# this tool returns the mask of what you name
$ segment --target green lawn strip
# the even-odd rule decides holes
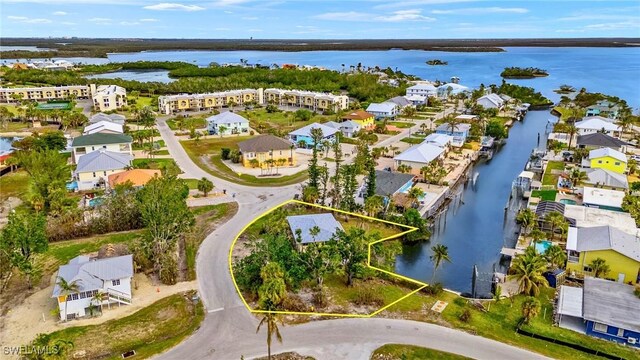
[[[98,251],[100,247],[107,244],[126,243],[132,243],[134,239],[138,238],[141,233],[140,229],[133,231],[121,232],[98,235],[91,237],[64,241],[51,243],[48,250],[45,254],[45,256],[50,256],[60,263],[66,263],[73,258],[79,255]]]
[[[509,117],[500,116],[490,117],[489,121],[496,121],[500,123],[500,124],[504,126],[508,121],[513,120]]]
[[[552,109],[552,114],[560,114],[560,119],[561,121],[565,121],[574,116],[574,109],[560,106],[557,106]],[[586,114],[586,109],[578,108],[577,117],[580,118],[584,117]]]
[[[421,286],[406,282],[397,283],[387,275],[378,271],[372,270],[374,278],[364,281],[356,280],[353,286],[347,286],[345,280],[344,276],[336,275],[330,275],[325,278],[324,283],[325,289],[329,298],[331,299],[331,303],[340,306],[344,306],[353,305],[355,300],[358,298],[358,293],[362,291],[370,291],[380,297],[383,303],[382,305],[370,305],[371,312],[374,312],[385,306],[389,305],[407,295]],[[417,300],[412,300],[413,295],[391,306],[387,311],[394,309],[399,312],[414,311],[419,311],[423,301]]]
[[[557,190],[533,190],[531,194],[531,197],[536,197],[541,198],[541,200],[551,201],[555,201]]]
[[[171,119],[166,121],[167,124],[171,130],[189,130],[191,125],[196,129],[206,128],[207,124],[206,118],[200,117],[193,118],[184,118],[183,121],[182,129],[180,129],[178,124],[175,119]]]
[[[549,161],[545,170],[542,181],[542,185],[552,185],[556,187],[559,175],[557,174],[553,174],[551,170],[564,170],[564,162],[560,161]]]
[[[132,104],[132,100],[136,101],[135,102],[135,105],[140,108],[147,106],[151,106],[152,101],[152,97],[141,96],[135,97],[129,96],[127,97],[129,104]]]
[[[246,174],[239,175],[223,163],[220,154],[222,148],[237,149],[237,143],[250,138],[247,136],[234,137],[205,139],[196,141],[192,140],[185,140],[180,142],[188,155],[196,164],[209,173],[217,177],[231,181],[242,185],[261,186],[281,186],[299,183],[307,178],[307,171],[302,171],[292,175],[277,177],[268,177],[260,178]],[[208,156],[213,167],[207,165],[200,156]]]
[[[25,171],[18,170],[0,177],[0,201],[3,201],[10,197],[15,197],[19,198],[24,201],[26,200],[29,194],[29,181],[30,177]]]
[[[176,164],[174,159],[166,158],[151,159],[147,158],[148,159],[135,159],[131,162],[134,168],[149,169],[160,169],[164,166],[169,165],[175,166],[175,168],[179,169]]]
[[[411,144],[419,144],[423,142],[425,138],[421,137],[407,137],[400,140],[400,141]]]
[[[372,360],[376,360],[380,359],[389,360],[414,359],[428,359],[451,360],[459,360],[472,359],[463,356],[447,352],[409,345],[393,344],[387,344],[376,349],[373,353],[371,357]]]
[[[294,114],[297,109],[292,107],[290,111],[281,111],[269,113],[264,109],[258,109],[242,111],[239,111],[238,114],[248,119],[251,127],[259,131],[259,124],[263,123],[272,127],[286,127],[291,128],[291,130],[299,128],[315,122],[323,123],[331,120],[335,120],[335,116],[317,114],[313,114],[308,121],[302,121],[296,120]]]
[[[119,319],[111,320],[98,325],[81,326],[64,329],[49,334],[51,343],[57,339],[71,341],[74,345],[72,352],[85,350],[88,358],[120,359],[122,353],[132,350],[136,351],[136,358],[147,358],[164,351],[176,345],[196,330],[204,318],[204,310],[201,302],[194,304],[191,299],[192,292],[182,294],[175,294],[162,299],[145,308],[140,310],[129,316]]]
[[[197,190],[197,186],[199,179],[183,179],[187,184],[189,188],[189,189],[196,190]]]
[[[398,128],[409,128],[414,126],[415,124],[410,122],[396,121],[388,121],[387,124],[388,125],[394,126]],[[376,122],[380,124],[384,123],[381,121]]]

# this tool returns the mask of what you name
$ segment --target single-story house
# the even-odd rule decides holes
[[[437,88],[437,93],[438,97],[444,98],[450,95],[456,95],[464,92],[468,92],[470,90],[468,87],[455,83],[451,82],[453,83],[447,83],[442,85]]]
[[[479,120],[479,116],[478,115],[468,114],[462,114],[455,117],[456,120],[460,120],[462,122],[467,122]]]
[[[83,131],[83,135],[88,135],[96,133],[115,134],[121,134],[124,132],[123,125],[108,121],[98,121],[100,122],[93,123],[86,126]]]
[[[479,98],[476,102],[477,104],[482,106],[487,109],[498,109],[498,110],[502,109],[505,104],[505,102],[499,95],[491,93],[483,96]]]
[[[294,144],[299,147],[307,148],[311,148],[315,145],[321,145],[319,144],[315,144],[311,135],[311,129],[320,129],[323,136],[321,142],[326,140],[332,143],[336,141],[336,135],[339,131],[338,129],[318,123],[313,123],[293,131],[289,133],[289,140]]]
[[[424,97],[437,96],[437,89],[434,85],[425,83],[420,83],[415,85],[411,86],[406,89],[406,96],[411,96],[416,95]]]
[[[589,207],[601,208],[603,209],[617,211],[622,211],[622,202],[625,195],[624,191],[611,190],[600,188],[586,187],[585,185],[583,192],[583,205]]]
[[[595,186],[596,187],[604,187],[613,190],[628,190],[628,183],[627,176],[616,172],[600,168],[594,169],[584,169],[587,175],[587,179],[583,180],[583,183]]]
[[[414,174],[419,175],[421,170],[420,169],[435,160],[441,159],[444,157],[445,151],[442,147],[428,143],[422,143],[420,144],[414,145],[394,157],[395,166],[396,168],[401,165],[406,165],[411,167],[411,173]]]
[[[242,163],[244,167],[257,167],[266,168],[270,166],[268,160],[274,160],[276,163],[272,166],[293,166],[296,164],[294,146],[288,141],[273,135],[265,134],[267,135],[260,135],[238,143],[238,147],[242,155]]]
[[[211,116],[206,119],[208,132],[212,135],[216,134],[221,135],[247,133],[249,130],[249,121],[245,118],[237,114],[229,111]]]
[[[611,122],[604,119],[600,117],[585,117],[582,121],[575,123],[578,135],[584,135],[591,134],[599,132],[603,132],[608,135],[613,136],[617,134],[621,131],[620,127]]]
[[[103,150],[125,154],[132,155],[132,139],[130,135],[121,134],[101,133],[96,133],[80,136],[73,139],[71,145],[74,163],[78,163],[79,159],[83,156],[97,150]]]
[[[338,230],[344,230],[342,226],[331,213],[323,213],[321,214],[316,214],[289,216],[285,217],[288,223],[292,234],[299,245],[306,245],[312,243],[331,241]],[[312,234],[314,228],[320,231],[316,234]]]
[[[366,111],[374,115],[376,119],[385,118],[390,118],[394,117],[398,114],[399,110],[398,106],[394,103],[390,102],[385,102],[381,103],[372,103],[368,106]]]
[[[603,259],[609,267],[609,272],[603,277],[626,283],[638,283],[640,279],[640,241],[637,230],[633,234],[609,225],[602,226],[580,227],[569,227],[567,234],[567,272],[572,275],[593,275],[590,263],[597,258]]]
[[[586,168],[600,168],[623,174],[625,173],[627,166],[627,158],[625,154],[610,148],[600,148],[589,151],[589,157],[582,160],[582,166]]]
[[[452,145],[457,147],[461,147],[465,142],[471,128],[471,124],[464,123],[456,124],[453,130],[449,123],[444,123],[436,128],[435,133],[449,135],[453,137]]]
[[[610,225],[626,232],[633,233],[637,231],[637,227],[634,219],[629,213],[602,209],[582,206],[583,205],[566,205],[564,212],[565,218],[569,218],[572,222],[572,226],[579,227],[586,227]]]
[[[405,97],[403,96],[397,96],[387,100],[385,101],[388,102],[396,104],[400,110],[404,109],[406,107],[410,106],[414,106],[414,104]]]
[[[132,184],[132,186],[137,187],[141,187],[147,184],[151,180],[155,177],[159,177],[163,175],[160,170],[148,169],[134,169],[112,174],[108,176],[108,182],[109,188],[113,188],[118,185],[124,184],[128,182]]]
[[[638,318],[638,308],[640,308],[640,298],[634,295],[634,287],[626,284],[590,277],[584,279],[584,285],[582,289],[565,286],[561,287],[556,311],[558,323],[560,327],[566,328],[595,337],[612,341],[634,347],[640,348],[640,322]]]
[[[131,167],[132,155],[125,153],[121,153],[113,152],[102,149],[82,156],[79,160],[76,168],[73,173],[73,177],[77,181],[77,185],[78,190],[89,190],[107,185],[109,175],[122,172]]]
[[[610,148],[617,151],[625,153],[627,144],[626,142],[605,134],[597,132],[585,135],[578,136],[577,141],[577,146],[580,148],[585,148],[589,150],[597,149],[602,148]]]
[[[68,283],[75,283],[78,287],[78,292],[67,293],[56,283],[53,290],[52,297],[57,299],[61,320],[84,317],[92,306],[98,306],[115,303],[122,304],[132,304],[131,280],[134,274],[132,255],[121,256],[99,259],[93,259],[87,256],[81,255],[70,260],[68,264],[60,266],[56,278],[60,277]],[[105,294],[102,301],[97,301],[96,296],[99,292]]]
[[[375,115],[363,110],[356,110],[348,113],[342,116],[342,120],[351,120],[359,123],[362,128],[369,130],[375,127]]]
[[[398,193],[408,192],[412,185],[416,175],[387,171],[376,170],[375,194],[381,196],[388,200],[389,198]]]
[[[124,115],[116,114],[110,114],[100,113],[102,112],[92,115],[89,119],[89,123],[91,124],[103,121],[106,121],[118,124],[124,126],[126,118]]]
[[[453,141],[453,136],[445,134],[436,133],[432,133],[425,137],[425,138],[422,143],[426,143],[431,144],[438,146],[442,148],[448,149],[451,145]]]

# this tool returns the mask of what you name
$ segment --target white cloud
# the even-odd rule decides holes
[[[522,14],[530,12],[525,8],[515,8],[493,7],[485,7],[483,8],[479,7],[477,8],[466,8],[446,10],[432,10],[431,13],[434,14],[443,14],[466,15],[473,15],[482,14],[499,13]]]
[[[68,14],[67,12],[61,11],[56,11],[52,13],[53,15],[58,16],[64,16]]]
[[[233,14],[233,12],[231,11],[226,10],[222,12],[225,12],[223,13],[229,14]]]
[[[555,31],[558,33],[582,33],[586,31],[583,29],[559,29]]]
[[[23,16],[7,16],[8,20],[13,20],[14,22],[18,22],[30,24],[40,24],[51,23],[52,21],[48,19],[40,18],[30,18]]]
[[[29,18],[22,16],[7,16],[8,19],[13,20],[21,21],[22,20],[26,20]]]
[[[138,20],[141,22],[157,22],[160,20],[153,18],[143,18]]]
[[[78,23],[72,22],[68,22],[64,21],[66,22],[61,22],[62,25],[75,25]]]
[[[563,17],[558,18],[557,20],[562,21],[590,21],[595,20],[595,21],[618,20],[633,20],[638,18],[632,15],[614,15],[598,13],[594,14],[588,14],[574,15]]]
[[[374,18],[374,20],[386,22],[391,22],[414,21],[434,21],[437,19],[430,17],[424,16],[421,14],[421,10],[417,9],[413,9],[411,10],[404,10],[396,11],[389,15],[378,16]]]
[[[240,18],[244,20],[249,20],[254,21],[252,20],[257,20],[260,18],[253,16],[248,16]]]
[[[350,11],[352,12],[333,12],[321,14],[313,17],[316,19],[335,21],[351,21],[374,22],[392,22],[415,21],[435,21],[435,18],[425,16],[421,14],[421,10],[417,9],[412,9],[410,10],[403,10],[395,11],[387,15],[382,15],[358,12]]]
[[[323,20],[340,21],[367,21],[372,19],[373,15],[365,13],[351,11],[349,12],[332,12],[321,14],[314,16],[314,18]]]
[[[236,5],[244,3],[251,1],[252,0],[218,0],[213,3],[214,6],[227,6]]]
[[[138,22],[122,21],[118,24],[125,26],[133,26],[141,24]]]
[[[261,32],[265,31],[263,29],[259,29],[255,28],[256,29],[249,29],[248,32]]]
[[[221,27],[217,28],[214,28],[215,31],[229,31],[232,29],[228,28]]]
[[[608,23],[592,24],[584,26],[585,29],[590,30],[618,30],[634,28],[640,28],[640,23],[637,22],[625,21],[626,22]]]
[[[195,5],[188,5],[176,3],[157,3],[159,4],[144,6],[144,9],[152,10],[165,11],[169,10],[186,11],[198,11],[205,10],[205,8]]]
[[[112,23],[112,19],[108,18],[101,18],[95,17],[97,18],[91,18],[87,20],[90,22],[92,22],[98,25],[109,25]]]
[[[382,4],[374,6],[374,9],[382,9],[397,8],[417,6],[424,5],[429,5],[446,4],[467,2],[476,1],[474,0],[410,0],[406,1],[392,1]]]

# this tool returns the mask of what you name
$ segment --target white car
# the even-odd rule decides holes
[[[640,162],[640,155],[632,155],[631,154],[630,159],[637,161],[635,162]]]

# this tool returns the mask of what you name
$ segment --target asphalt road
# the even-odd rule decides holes
[[[299,185],[280,187],[247,187],[213,177],[192,162],[164,120],[158,119],[158,128],[172,156],[188,178],[208,177],[218,189],[226,189],[229,202],[233,200],[229,195],[235,192],[239,207],[237,215],[208,235],[200,247],[197,259],[197,271],[200,296],[207,311],[205,319],[197,332],[181,344],[156,358],[162,359],[239,359],[243,355],[246,359],[266,355],[266,338],[264,330],[256,335],[257,319],[244,306],[236,291],[229,272],[228,253],[235,236],[252,220],[273,207],[291,198],[299,189]],[[453,329],[415,321],[377,318],[346,319],[315,321],[300,325],[280,327],[285,342],[281,345],[274,341],[272,345],[273,353],[292,351],[322,359],[368,359],[374,349],[386,343],[402,343],[427,347],[459,354],[478,359],[544,359],[545,357],[522,349]]]

